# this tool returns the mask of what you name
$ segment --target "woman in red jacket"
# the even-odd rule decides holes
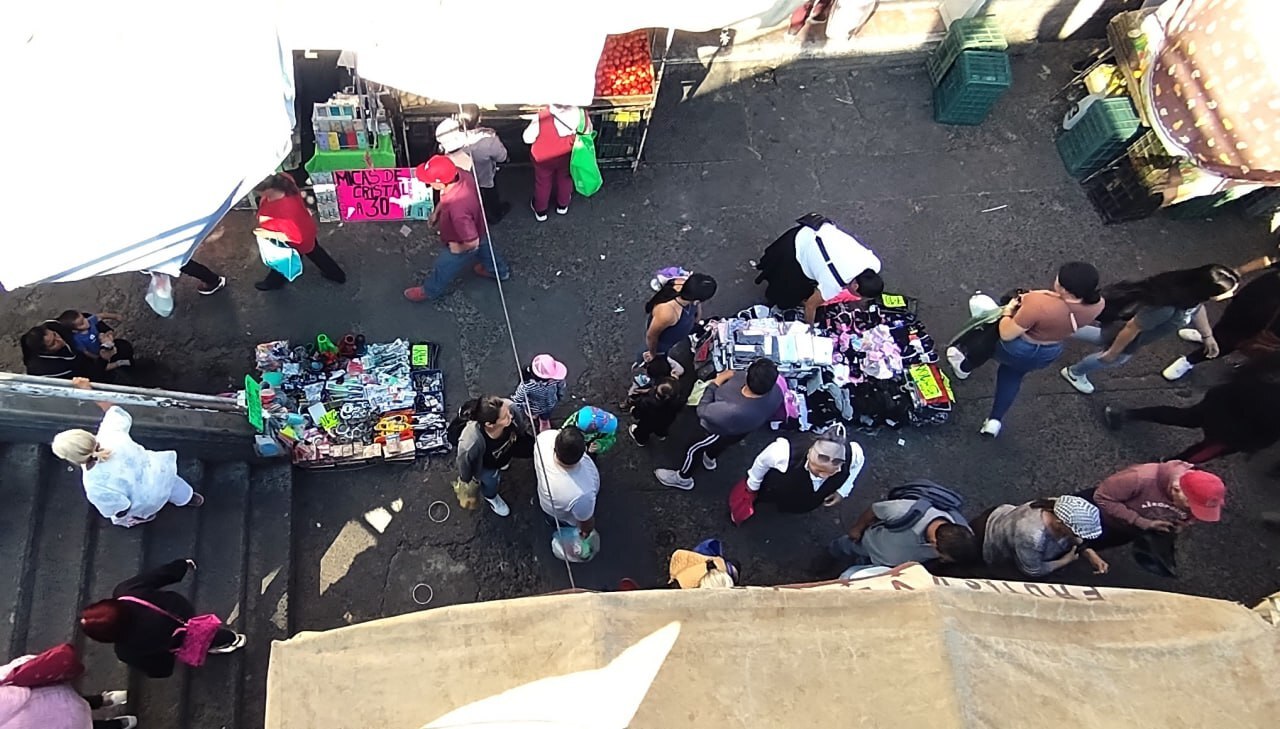
[[[584,132],[591,130],[590,119],[576,106],[554,104],[540,109],[523,134],[523,140],[531,146],[531,158],[534,170],[534,190],[531,205],[537,221],[542,222],[547,220],[553,188],[555,193],[557,214],[563,215],[567,214],[574,189],[573,181],[570,174],[570,158],[579,124],[585,124]]]
[[[285,173],[277,173],[266,180],[259,189],[260,197],[258,212],[258,228],[281,234],[289,245],[303,255],[307,256],[319,269],[324,278],[340,283],[346,283],[346,274],[337,263],[317,242],[317,226],[293,178]],[[272,268],[265,279],[255,284],[256,288],[263,291],[277,289],[289,282],[287,278]]]

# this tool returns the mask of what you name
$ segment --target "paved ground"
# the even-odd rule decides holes
[[[550,351],[569,364],[573,396],[604,405],[618,400],[629,355],[640,345],[646,283],[655,268],[678,263],[715,275],[722,286],[710,310],[729,314],[758,299],[748,262],[799,213],[817,209],[838,219],[880,253],[891,289],[921,297],[921,315],[942,339],[966,317],[964,301],[973,290],[1049,284],[1056,265],[1071,258],[1095,261],[1109,281],[1214,261],[1233,263],[1261,254],[1270,246],[1264,224],[1227,215],[1211,221],[1152,220],[1104,227],[1057,157],[1051,138],[1063,108],[1048,98],[1070,77],[1071,46],[1043,46],[1014,61],[1015,87],[981,128],[947,128],[931,122],[928,78],[918,69],[823,63],[775,69],[718,66],[685,101],[681,82],[697,83],[691,67],[676,69],[668,79],[649,141],[648,163],[636,176],[612,175],[603,193],[540,226],[521,214],[495,228],[495,237],[516,273],[504,289],[521,356]],[[989,371],[957,386],[961,408],[948,426],[860,437],[869,461],[853,498],[837,508],[797,518],[764,512],[740,530],[730,526],[724,496],[765,436],[722,457],[718,475],[700,477],[695,492],[672,492],[652,481],[650,469],[674,462],[676,446],[641,451],[625,443],[599,463],[605,482],[597,514],[605,548],[596,563],[573,568],[577,585],[610,589],[624,575],[652,585],[662,580],[669,551],[719,535],[751,583],[772,584],[807,580],[812,557],[885,488],[913,476],[926,476],[964,490],[973,510],[1083,488],[1124,465],[1175,453],[1193,434],[1138,427],[1113,437],[1097,421],[1103,403],[1186,402],[1227,371],[1224,364],[1203,368],[1186,384],[1171,388],[1154,373],[1185,348],[1166,341],[1116,373],[1097,377],[1101,392],[1089,399],[1074,392],[1050,370],[1031,377],[998,442],[976,436],[993,388]],[[373,340],[404,336],[443,342],[452,404],[469,393],[510,392],[514,367],[496,286],[472,278],[439,305],[409,305],[399,293],[430,265],[435,246],[422,225],[403,237],[399,225],[325,226],[321,241],[351,274],[342,288],[310,271],[286,291],[261,294],[250,285],[262,272],[243,217],[236,217],[224,239],[208,244],[198,258],[234,277],[228,290],[209,300],[196,296],[191,281],[180,286],[176,316],[159,321],[144,307],[142,277],[134,275],[9,293],[0,301],[0,322],[11,333],[71,305],[122,310],[134,318],[125,328],[143,351],[161,360],[156,383],[200,391],[224,390],[251,367],[251,345],[260,340],[359,330]],[[447,461],[342,473],[300,474],[297,483],[297,625],[311,630],[417,609],[410,595],[418,582],[432,586],[434,605],[546,592],[569,586],[565,568],[550,556],[528,469],[513,467],[503,487],[515,513],[505,521],[485,512],[461,513],[450,491]],[[1262,475],[1277,453],[1249,461],[1236,457],[1216,466],[1231,485],[1230,503],[1222,524],[1193,529],[1182,548],[1183,579],[1163,581],[1136,570],[1126,552],[1110,554],[1115,568],[1100,583],[1157,588],[1249,601],[1278,589],[1280,535],[1262,529],[1256,512],[1280,508],[1280,492]],[[514,200],[527,196],[526,171],[511,167],[500,182]],[[17,369],[16,341],[0,364]],[[427,518],[444,514],[436,499],[454,507],[442,524]]]

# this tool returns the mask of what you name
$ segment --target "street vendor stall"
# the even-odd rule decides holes
[[[1221,4],[1212,0],[1172,0],[1155,9],[1118,14],[1108,25],[1109,51],[1083,76],[1092,105],[1058,141],[1065,162],[1088,174],[1081,183],[1107,222],[1140,218],[1164,206],[1175,217],[1202,216],[1263,186],[1280,186],[1280,48],[1268,36],[1278,16],[1271,0],[1238,0]]]
[[[387,343],[366,343],[364,336],[352,333],[335,342],[322,333],[312,342],[292,347],[285,339],[258,344],[254,355],[260,377],[246,377],[244,396],[251,423],[265,434],[259,437],[260,451],[275,444],[291,453],[294,464],[307,469],[359,465],[380,462],[410,462],[420,455],[449,451],[443,375],[438,366],[439,346],[429,343],[409,343],[400,339]]]
[[[727,369],[744,370],[759,356],[774,360],[787,384],[786,416],[777,427],[822,431],[838,422],[867,430],[880,427],[899,428],[907,424],[917,426],[947,422],[955,400],[949,381],[939,366],[939,357],[932,338],[914,312],[914,301],[899,295],[885,294],[872,301],[831,303],[819,309],[815,325],[806,324],[792,313],[760,306],[741,312],[736,317],[710,321],[696,344],[695,363],[707,374]]]

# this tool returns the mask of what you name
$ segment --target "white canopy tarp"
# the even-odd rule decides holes
[[[154,269],[173,273],[228,209],[288,156],[293,125],[292,55],[280,45],[271,12],[258,2],[231,0],[208,3],[122,0],[108,3],[11,3],[5,14],[4,51],[10,73],[6,138],[5,233],[0,264],[0,285],[7,289],[50,281],[69,281],[115,272]]]
[[[448,727],[517,727],[707,729],[722,727],[918,727],[930,729],[981,727],[1274,727],[1280,707],[1280,633],[1256,614],[1235,603],[1167,593],[1048,584],[935,578],[916,564],[865,580],[812,587],[673,590],[564,594],[444,607],[319,633],[305,633],[272,645],[267,691],[266,729],[444,729]]]

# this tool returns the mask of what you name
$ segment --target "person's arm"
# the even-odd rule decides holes
[[[771,469],[784,473],[789,464],[790,452],[790,444],[783,438],[778,438],[759,453],[748,470],[746,481],[748,489],[752,491],[758,491],[761,487],[763,481]]]
[[[848,531],[848,536],[855,541],[860,541],[865,530],[877,520],[877,515],[873,505],[864,510],[851,526]]]
[[[1018,322],[1015,315],[1006,315],[1001,318],[998,323],[998,332],[999,336],[1002,341],[1012,341],[1018,338],[1030,328],[1030,324],[1025,326]]]
[[[508,152],[498,136],[494,133],[487,133],[480,137],[477,147],[481,155],[491,160],[495,165],[505,163],[508,159]]]
[[[84,390],[92,390],[92,384],[88,378],[76,377],[71,379],[73,387]],[[109,411],[114,405],[108,402],[98,401],[97,405],[105,412]],[[125,413],[125,417],[128,419],[128,423],[131,424],[131,418],[128,418],[127,412],[120,410]],[[129,426],[126,423],[126,432]]]
[[[1273,267],[1280,263],[1280,259],[1268,256],[1264,256],[1251,260],[1236,268],[1237,273],[1243,276]]]
[[[660,305],[651,314],[651,319],[649,327],[646,333],[646,342],[647,350],[644,357],[645,362],[651,361],[653,357],[658,356],[658,344],[661,334],[678,320],[678,314],[672,311],[670,306]]]
[[[113,597],[118,597],[133,592],[144,590],[158,590],[182,580],[190,570],[194,568],[194,561],[187,559],[177,559],[120,583],[113,592]]]
[[[811,324],[815,322],[817,310],[823,305],[824,301],[820,288],[815,287],[814,291],[804,302],[805,321]]]
[[[1075,549],[1071,549],[1061,557],[1054,560],[1044,560],[1040,548],[1039,540],[1024,539],[1016,539],[1015,550],[1015,560],[1020,571],[1029,576],[1038,577],[1047,575],[1075,561],[1080,555]]]
[[[97,316],[100,320],[110,320],[119,323],[123,321],[123,316],[117,313],[104,311],[98,313]]]
[[[1142,516],[1128,506],[1127,502],[1138,496],[1141,490],[1140,480],[1122,472],[1104,480],[1094,491],[1094,500],[1099,510],[1107,517],[1141,530],[1151,529],[1154,522]]]
[[[835,506],[844,499],[849,497],[855,485],[855,482],[865,464],[865,457],[861,447],[857,444],[850,441],[849,446],[850,455],[849,466],[849,474],[845,481],[836,492],[823,501],[824,506]]]
[[[476,441],[477,435],[473,432],[475,428],[482,427],[477,423],[472,422],[467,424],[459,438],[459,442],[455,459],[455,463],[459,476],[459,480],[465,483],[469,483],[476,479],[481,453],[481,447]]]
[[[1106,574],[1109,570],[1109,564],[1104,560],[1100,556],[1094,549],[1083,545],[1077,545],[1077,552],[1089,562],[1093,569],[1095,574]]]
[[[595,528],[595,518],[593,516],[585,520],[579,521],[578,525],[579,533],[584,538],[590,535]]]
[[[1192,317],[1192,326],[1201,335],[1204,356],[1209,359],[1217,358],[1220,354],[1220,348],[1213,333],[1212,327],[1209,321],[1207,311],[1202,304],[1197,308]]]
[[[534,144],[537,139],[539,131],[539,120],[538,115],[534,115],[531,119],[529,124],[522,133],[522,138],[525,143],[530,145]]]
[[[1122,354],[1125,350],[1138,336],[1143,331],[1136,317],[1129,320],[1117,334],[1110,346],[1100,355],[1100,359],[1105,362],[1112,362]]]

